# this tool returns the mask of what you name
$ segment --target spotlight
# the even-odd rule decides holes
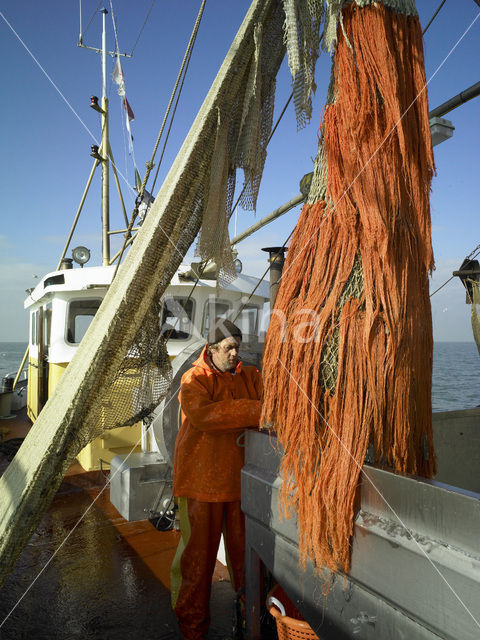
[[[235,270],[237,274],[241,274],[243,267],[241,260],[237,258],[237,259],[234,260],[234,264]]]
[[[76,263],[80,264],[81,267],[90,260],[90,250],[83,246],[78,246],[72,250],[72,255],[73,259]]]

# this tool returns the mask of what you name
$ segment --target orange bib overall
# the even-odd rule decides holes
[[[260,372],[254,367],[244,367],[239,363],[233,373],[214,370],[209,364],[204,350],[192,368],[183,375],[179,397],[182,413],[182,423],[175,446],[173,494],[178,498],[180,514],[181,538],[171,570],[172,603],[185,640],[199,640],[205,637],[209,624],[209,603],[212,578],[221,534],[223,530],[230,573],[235,591],[242,587],[245,537],[243,514],[240,507],[241,492],[240,473],[244,460],[243,448],[237,442],[245,428],[258,427],[262,386]]]

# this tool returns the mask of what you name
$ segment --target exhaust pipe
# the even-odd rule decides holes
[[[273,310],[280,283],[285,260],[285,253],[288,249],[285,247],[268,247],[261,250],[269,253],[269,257],[268,261],[271,265],[270,270],[270,309]]]

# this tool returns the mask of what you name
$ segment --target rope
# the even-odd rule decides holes
[[[135,49],[137,45],[148,19],[153,7],[155,0],[152,0],[152,1],[151,5],[144,22],[141,28],[134,45],[130,54],[132,56]]]
[[[429,22],[422,32],[422,36],[425,35],[425,34],[427,30],[430,26],[445,3],[446,1],[447,0],[442,0],[442,1],[430,20]]]
[[[182,79],[177,95],[168,130],[165,138],[157,168],[157,169],[152,186],[151,191],[153,194],[154,189],[165,152],[168,141],[174,120],[182,91],[185,79],[187,74],[188,68],[193,51],[193,47],[190,51],[185,67]]]
[[[139,195],[142,196],[151,171],[155,163],[153,163],[165,126],[182,74],[191,50],[193,47],[203,13],[206,0],[202,0],[202,1],[190,39],[176,80],[174,88],[170,97],[169,103],[155,144],[151,159],[147,164],[147,170],[140,190]]]

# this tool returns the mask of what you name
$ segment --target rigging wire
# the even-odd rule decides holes
[[[142,26],[130,54],[130,56],[133,56],[133,53],[137,45],[142,33],[145,26],[147,22],[153,7],[155,0],[152,0],[152,2],[149,10]]]
[[[430,20],[422,32],[422,36],[425,35],[425,34],[427,30],[433,22],[439,12],[443,6],[445,4],[446,0],[442,0],[442,1],[435,12]]]
[[[86,33],[99,9],[103,1],[104,0],[100,0],[89,21],[86,28],[85,27],[85,31],[82,32],[82,5],[81,0],[80,0],[79,4],[80,8],[80,32],[79,41],[81,44],[83,37],[83,35],[86,34]]]
[[[452,280],[453,280],[455,276],[452,275],[447,281],[446,281],[438,288],[432,293],[430,294],[430,298],[444,287]]]

